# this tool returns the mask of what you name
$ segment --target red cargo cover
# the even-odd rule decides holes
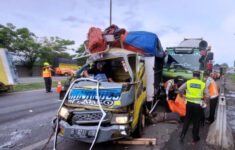
[[[91,27],[89,30],[88,37],[88,48],[90,52],[91,53],[95,53],[100,52],[105,50],[107,46],[107,44],[105,40],[102,35],[102,32],[100,28]]]

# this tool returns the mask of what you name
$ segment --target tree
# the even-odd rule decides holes
[[[222,63],[221,66],[227,68],[225,69],[229,68],[229,65],[227,63]]]
[[[8,23],[7,26],[1,25],[0,23],[0,48],[7,48],[9,50],[13,50],[13,45],[16,38],[16,34],[14,30],[15,28],[16,27],[12,24]]]
[[[76,50],[76,53],[81,54],[82,54],[86,51],[85,50],[84,44],[79,45],[81,46]],[[81,66],[85,64],[87,59],[87,58],[84,57],[84,58],[77,59],[77,62],[79,66]]]
[[[20,28],[16,30],[16,36],[17,36],[13,44],[13,48],[14,48],[17,55],[23,57],[24,59],[22,62],[26,67],[31,68],[32,68],[36,61],[39,57],[40,52],[41,48],[41,45],[38,41],[37,43],[37,38],[35,34],[31,32],[26,28]]]
[[[23,65],[28,66],[26,67],[32,68],[39,55],[41,46],[41,44],[37,42],[37,38],[34,33],[30,32],[29,29],[25,28],[21,28],[17,29],[16,28],[13,24],[9,23],[5,26],[0,24],[0,47],[6,48],[21,57],[25,59],[22,60]]]
[[[66,58],[70,59],[73,57],[68,53],[66,51],[68,46],[72,45],[76,42],[68,40],[66,40],[62,39],[58,37],[50,37],[49,39],[45,37],[44,36],[42,43],[42,47],[40,55],[40,64],[41,64],[46,61],[52,64],[55,58]]]
[[[54,58],[58,57],[63,58],[72,58],[72,56],[68,53],[66,51],[68,48],[68,46],[72,45],[76,42],[70,40],[66,40],[58,37],[54,37],[46,38],[48,37],[40,38],[38,37],[32,32],[27,28],[19,28],[17,29],[13,24],[9,23],[5,26],[0,24],[0,47],[5,48],[13,52],[19,56],[23,58],[21,62],[25,67],[31,68],[36,64],[42,65],[45,61],[49,62],[52,64],[54,60]]]

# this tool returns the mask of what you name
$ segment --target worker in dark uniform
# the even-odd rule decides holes
[[[203,113],[203,108],[207,107],[206,106],[206,105],[202,99],[203,99],[205,87],[205,83],[204,82],[200,80],[200,72],[198,71],[194,71],[193,74],[193,79],[189,80],[185,83],[178,89],[182,96],[182,92],[185,90],[186,90],[186,94],[185,99],[187,103],[186,106],[186,116],[184,122],[183,128],[181,133],[180,140],[182,143],[185,136],[191,121],[192,121],[193,125],[193,131],[192,129],[193,136],[193,140],[192,145],[196,144],[194,143],[200,140],[199,133],[200,123]]]
[[[52,92],[51,89],[52,82],[51,75],[51,71],[53,71],[53,69],[51,69],[49,63],[48,62],[44,62],[44,67],[42,69],[42,75],[44,79],[45,83],[46,92],[49,93],[47,92]]]
[[[112,72],[111,72],[106,68],[105,68],[104,64],[105,66],[105,62],[96,62],[95,67],[94,67],[90,69],[86,70],[85,69],[83,73],[86,78],[90,77],[91,74],[94,75],[94,79],[98,80],[102,82],[114,82],[112,78]]]

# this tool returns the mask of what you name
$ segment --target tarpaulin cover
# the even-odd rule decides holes
[[[185,116],[186,114],[186,106],[184,98],[180,97],[180,95],[178,94],[175,101],[171,100],[168,100],[168,104],[171,111],[174,112],[178,112],[181,116]]]
[[[124,41],[124,42],[137,48],[140,49],[144,50],[147,53],[151,55],[156,56],[158,50],[162,50],[160,47],[160,49],[158,48],[160,43],[159,42],[157,35],[153,33],[144,31],[133,31],[128,33]]]
[[[88,35],[88,48],[90,53],[95,53],[103,51],[106,49],[107,44],[105,40],[102,35],[102,32],[100,28],[91,27],[89,30]]]

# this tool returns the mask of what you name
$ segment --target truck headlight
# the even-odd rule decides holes
[[[128,118],[129,120],[128,114],[113,114],[111,121],[111,124],[124,124],[128,123]]]
[[[59,116],[65,119],[67,119],[69,115],[70,114],[68,109],[64,107],[62,107],[59,112]]]

